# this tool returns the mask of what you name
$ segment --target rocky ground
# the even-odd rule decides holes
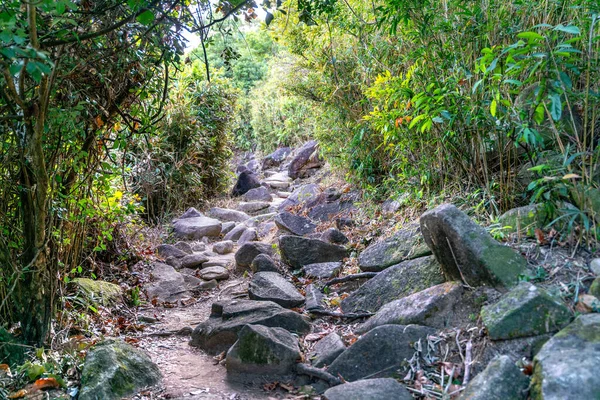
[[[600,316],[598,308],[600,262],[554,247],[551,237],[502,245],[458,208],[449,204],[438,206],[379,239],[371,240],[373,222],[361,220],[357,194],[348,188],[324,185],[322,163],[316,155],[317,142],[309,142],[298,150],[280,149],[260,162],[250,155],[236,168],[238,177],[229,206],[202,210],[190,209],[172,222],[172,238],[156,248],[156,260],[139,266],[141,275],[149,271],[151,279],[144,286],[148,303],[137,311],[134,321],[145,328],[92,349],[83,370],[80,399],[117,398],[136,392],[135,398],[236,399],[306,398],[345,399],[600,399]],[[500,221],[516,228],[518,237],[527,237],[540,219],[538,209],[529,207],[510,212]],[[389,201],[383,204],[381,224],[393,220],[401,204]]]

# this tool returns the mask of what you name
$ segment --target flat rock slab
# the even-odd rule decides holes
[[[81,389],[79,393],[79,400],[94,400],[98,399],[117,400],[133,394],[146,387],[157,385],[161,379],[161,374],[157,365],[143,351],[123,342],[109,340],[93,347],[88,353],[83,367],[81,379]]]
[[[333,387],[325,391],[324,396],[326,400],[413,400],[412,396],[405,386],[399,383],[395,379],[389,378],[380,378],[378,379],[366,379],[347,383]]]
[[[272,246],[264,243],[250,242],[242,245],[237,251],[235,255],[235,260],[238,267],[245,268],[249,268],[253,260],[260,254],[265,254],[271,256],[274,254],[274,250]]]
[[[152,277],[154,281],[145,287],[146,294],[149,300],[158,299],[156,300],[162,301],[173,302],[189,296],[190,294],[186,290],[186,284],[183,275],[175,270],[172,266],[157,262],[152,264]]]
[[[250,282],[248,293],[251,300],[259,300],[272,301],[284,307],[289,308],[297,307],[303,304],[305,299],[298,291],[293,284],[288,281],[280,274],[276,272],[259,272],[255,274]]]
[[[213,252],[217,253],[222,255],[227,254],[232,252],[234,248],[234,244],[233,241],[229,240],[225,240],[225,241],[218,242],[213,245]]]
[[[289,207],[295,206],[300,204],[305,207],[308,208],[314,207],[319,202],[320,196],[322,192],[320,188],[317,184],[306,184],[295,189],[285,200],[285,201],[280,204],[279,209],[284,210]]]
[[[439,328],[446,328],[453,319],[452,313],[456,304],[461,300],[461,296],[463,292],[462,283],[458,282],[447,282],[424,290],[386,304],[378,312],[359,327],[358,332],[363,333],[373,329],[378,326],[391,324],[404,325],[415,324]]]
[[[423,214],[420,220],[421,228],[425,241],[440,263],[443,271],[448,280],[462,280],[470,286],[478,286],[487,285],[502,288],[509,288],[517,285],[519,276],[525,272],[527,267],[526,259],[511,249],[496,242],[485,229],[474,222],[464,213],[451,204],[444,204]]]
[[[478,374],[468,385],[463,392],[460,398],[462,400],[523,400],[527,399],[530,378],[523,374],[510,357],[506,356],[499,356],[490,362],[484,371]]]
[[[558,331],[569,323],[573,315],[560,299],[554,297],[544,290],[528,282],[521,282],[518,286],[502,296],[497,303],[482,308],[481,317],[491,339],[495,340],[534,336]]]
[[[182,250],[174,245],[166,244],[162,244],[157,247],[157,251],[158,255],[166,259],[166,258],[170,257],[181,258],[190,253],[187,252]]]
[[[210,281],[211,280],[224,280],[229,279],[229,271],[221,266],[213,266],[204,268],[198,272],[198,275],[201,279]]]
[[[247,226],[243,224],[239,224],[233,228],[224,236],[224,240],[236,241],[240,240],[239,239],[248,228]]]
[[[406,228],[401,229],[389,238],[375,243],[366,248],[360,255],[358,259],[361,271],[378,272],[388,267],[399,263],[403,261],[430,255],[431,251],[427,246],[420,232],[420,228],[416,223]]]
[[[342,301],[341,308],[345,313],[368,312],[376,312],[386,304],[439,284],[445,281],[439,265],[433,256],[429,256],[403,262],[395,266],[390,267],[379,273]]]
[[[279,247],[283,261],[295,269],[299,269],[306,265],[317,263],[332,262],[342,261],[348,254],[348,250],[344,247],[332,244],[316,239],[312,239],[296,236],[286,235],[279,238]]]
[[[175,236],[182,239],[198,240],[204,237],[215,237],[221,235],[221,222],[216,219],[205,217],[193,217],[191,218],[180,219],[173,223],[173,228]]]
[[[305,217],[296,215],[286,211],[282,211],[273,219],[278,228],[283,231],[295,235],[302,236],[310,234],[314,232],[317,226],[309,219]]]
[[[294,365],[301,356],[297,338],[283,328],[267,327],[260,325],[246,325],[239,332],[238,339],[226,354],[226,368],[229,373],[245,373],[267,375],[285,375],[291,372]]]
[[[338,356],[346,350],[346,347],[338,334],[334,331],[317,342],[314,347],[310,358],[312,365],[318,368],[321,368],[331,364]]]
[[[325,222],[331,220],[335,216],[339,214],[347,214],[351,211],[355,209],[354,205],[352,201],[336,201],[334,202],[314,205],[307,215],[312,219],[318,221]]]
[[[307,277],[319,279],[328,279],[333,277],[337,275],[341,270],[342,266],[342,262],[329,262],[325,263],[317,263],[313,264],[305,265],[302,269],[304,273]]]
[[[244,194],[244,201],[248,202],[257,201],[261,201],[272,202],[272,196],[267,188],[260,186],[262,187],[255,188],[250,190]]]
[[[202,264],[208,261],[209,257],[202,253],[196,253],[194,254],[187,255],[180,259],[180,264],[181,268],[198,268],[202,266]]]
[[[405,360],[410,360],[413,356],[415,351],[413,345],[419,340],[425,341],[428,335],[435,333],[435,329],[414,325],[407,326],[395,325],[384,325],[371,330],[335,359],[327,371],[335,376],[340,376],[347,381],[354,381],[369,377],[390,377],[396,375],[397,371]]]
[[[250,202],[241,202],[237,205],[237,209],[241,211],[250,215],[252,215],[262,210],[266,209],[270,206],[270,202],[260,201],[254,201]]]
[[[238,333],[244,326],[249,324],[283,328],[293,333],[304,334],[310,330],[310,324],[307,318],[296,312],[286,309],[275,303],[268,301],[238,300],[213,303],[211,315],[208,320],[201,323],[194,329],[190,345],[201,348],[211,354],[217,354],[223,351],[227,351],[238,339]]]
[[[589,399],[598,399],[600,391],[600,340],[600,314],[580,315],[576,320],[558,333],[547,342],[534,358],[534,370],[531,387],[530,398],[536,400]]]
[[[250,217],[249,215],[242,211],[237,210],[214,207],[209,210],[208,213],[209,216],[225,222],[243,222],[249,219]]]

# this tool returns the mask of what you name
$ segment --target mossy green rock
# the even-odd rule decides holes
[[[600,399],[600,341],[600,314],[586,314],[578,317],[575,321],[559,332],[546,343],[535,357],[530,396],[532,400]]]
[[[461,396],[459,400],[526,400],[529,383],[529,378],[520,371],[520,370],[508,356],[499,356],[490,362],[484,371],[477,375],[469,384]]]
[[[87,355],[82,373],[79,400],[116,400],[135,393],[140,389],[158,384],[162,378],[157,365],[153,363],[149,356],[137,348],[120,341],[106,341],[94,347]]]
[[[482,308],[481,317],[491,339],[495,340],[534,336],[557,331],[568,324],[572,318],[572,314],[562,301],[552,296],[546,291],[527,282],[521,282],[518,286],[507,293],[496,303]]]
[[[94,280],[86,278],[76,278],[71,281],[73,285],[77,287],[85,296],[93,302],[97,302],[103,305],[109,305],[114,304],[122,300],[122,289],[118,285],[98,280]]]
[[[386,268],[399,263],[403,261],[430,255],[431,251],[426,245],[420,232],[420,228],[418,224],[412,224],[406,228],[398,230],[392,237],[378,242],[366,248],[360,255],[358,259],[360,270],[367,271],[378,272]]]
[[[510,233],[514,233],[518,232],[523,235],[533,237],[535,233],[535,229],[544,227],[546,223],[550,222],[548,219],[548,215],[543,206],[539,204],[535,204],[512,209],[503,214],[498,221],[504,232]]]
[[[589,294],[593,295],[594,296],[599,299],[600,299],[600,277],[597,277],[592,283],[589,290]]]
[[[440,264],[447,280],[457,280],[462,281],[471,286],[492,286],[500,289],[514,287],[518,282],[519,276],[525,272],[527,267],[527,260],[508,247],[502,245],[494,240],[485,229],[474,222],[464,213],[451,204],[444,204],[423,214],[420,220],[422,233],[426,243],[433,252]]]
[[[285,375],[291,372],[294,365],[301,356],[297,338],[285,329],[279,328],[272,328],[260,325],[246,325],[240,330],[237,342],[228,350],[226,358],[226,367],[228,372],[260,374],[270,374]]]
[[[364,312],[376,312],[383,306],[388,303],[444,282],[445,280],[439,265],[433,256],[429,256],[403,262],[397,265],[388,268],[379,273],[342,301],[341,308],[345,313]]]

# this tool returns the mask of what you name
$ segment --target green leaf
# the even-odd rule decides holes
[[[525,39],[532,41],[539,40],[543,40],[544,38],[545,37],[535,32],[528,31],[530,32],[523,32],[518,34],[517,37]]]
[[[497,101],[494,99],[491,103],[490,108],[490,112],[492,116],[496,117],[497,109]]]
[[[536,107],[533,118],[534,120],[537,124],[541,124],[543,122],[544,118],[544,109],[543,104],[540,104]]]
[[[144,25],[147,25],[154,21],[155,17],[153,13],[149,10],[146,10],[137,17],[136,20],[140,23]]]
[[[559,121],[562,115],[562,103],[560,97],[560,95],[556,93],[552,93],[554,94],[549,95],[549,97],[551,101],[550,113],[554,121]]]
[[[554,28],[555,31],[559,31],[571,34],[578,35],[580,34],[580,29],[576,26],[573,25],[563,26],[561,23]]]

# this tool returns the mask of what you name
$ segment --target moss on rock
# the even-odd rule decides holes
[[[122,299],[122,290],[118,285],[99,280],[94,280],[86,278],[77,278],[72,280],[72,284],[84,295],[91,301],[99,303],[103,305],[110,305],[116,303]]]

